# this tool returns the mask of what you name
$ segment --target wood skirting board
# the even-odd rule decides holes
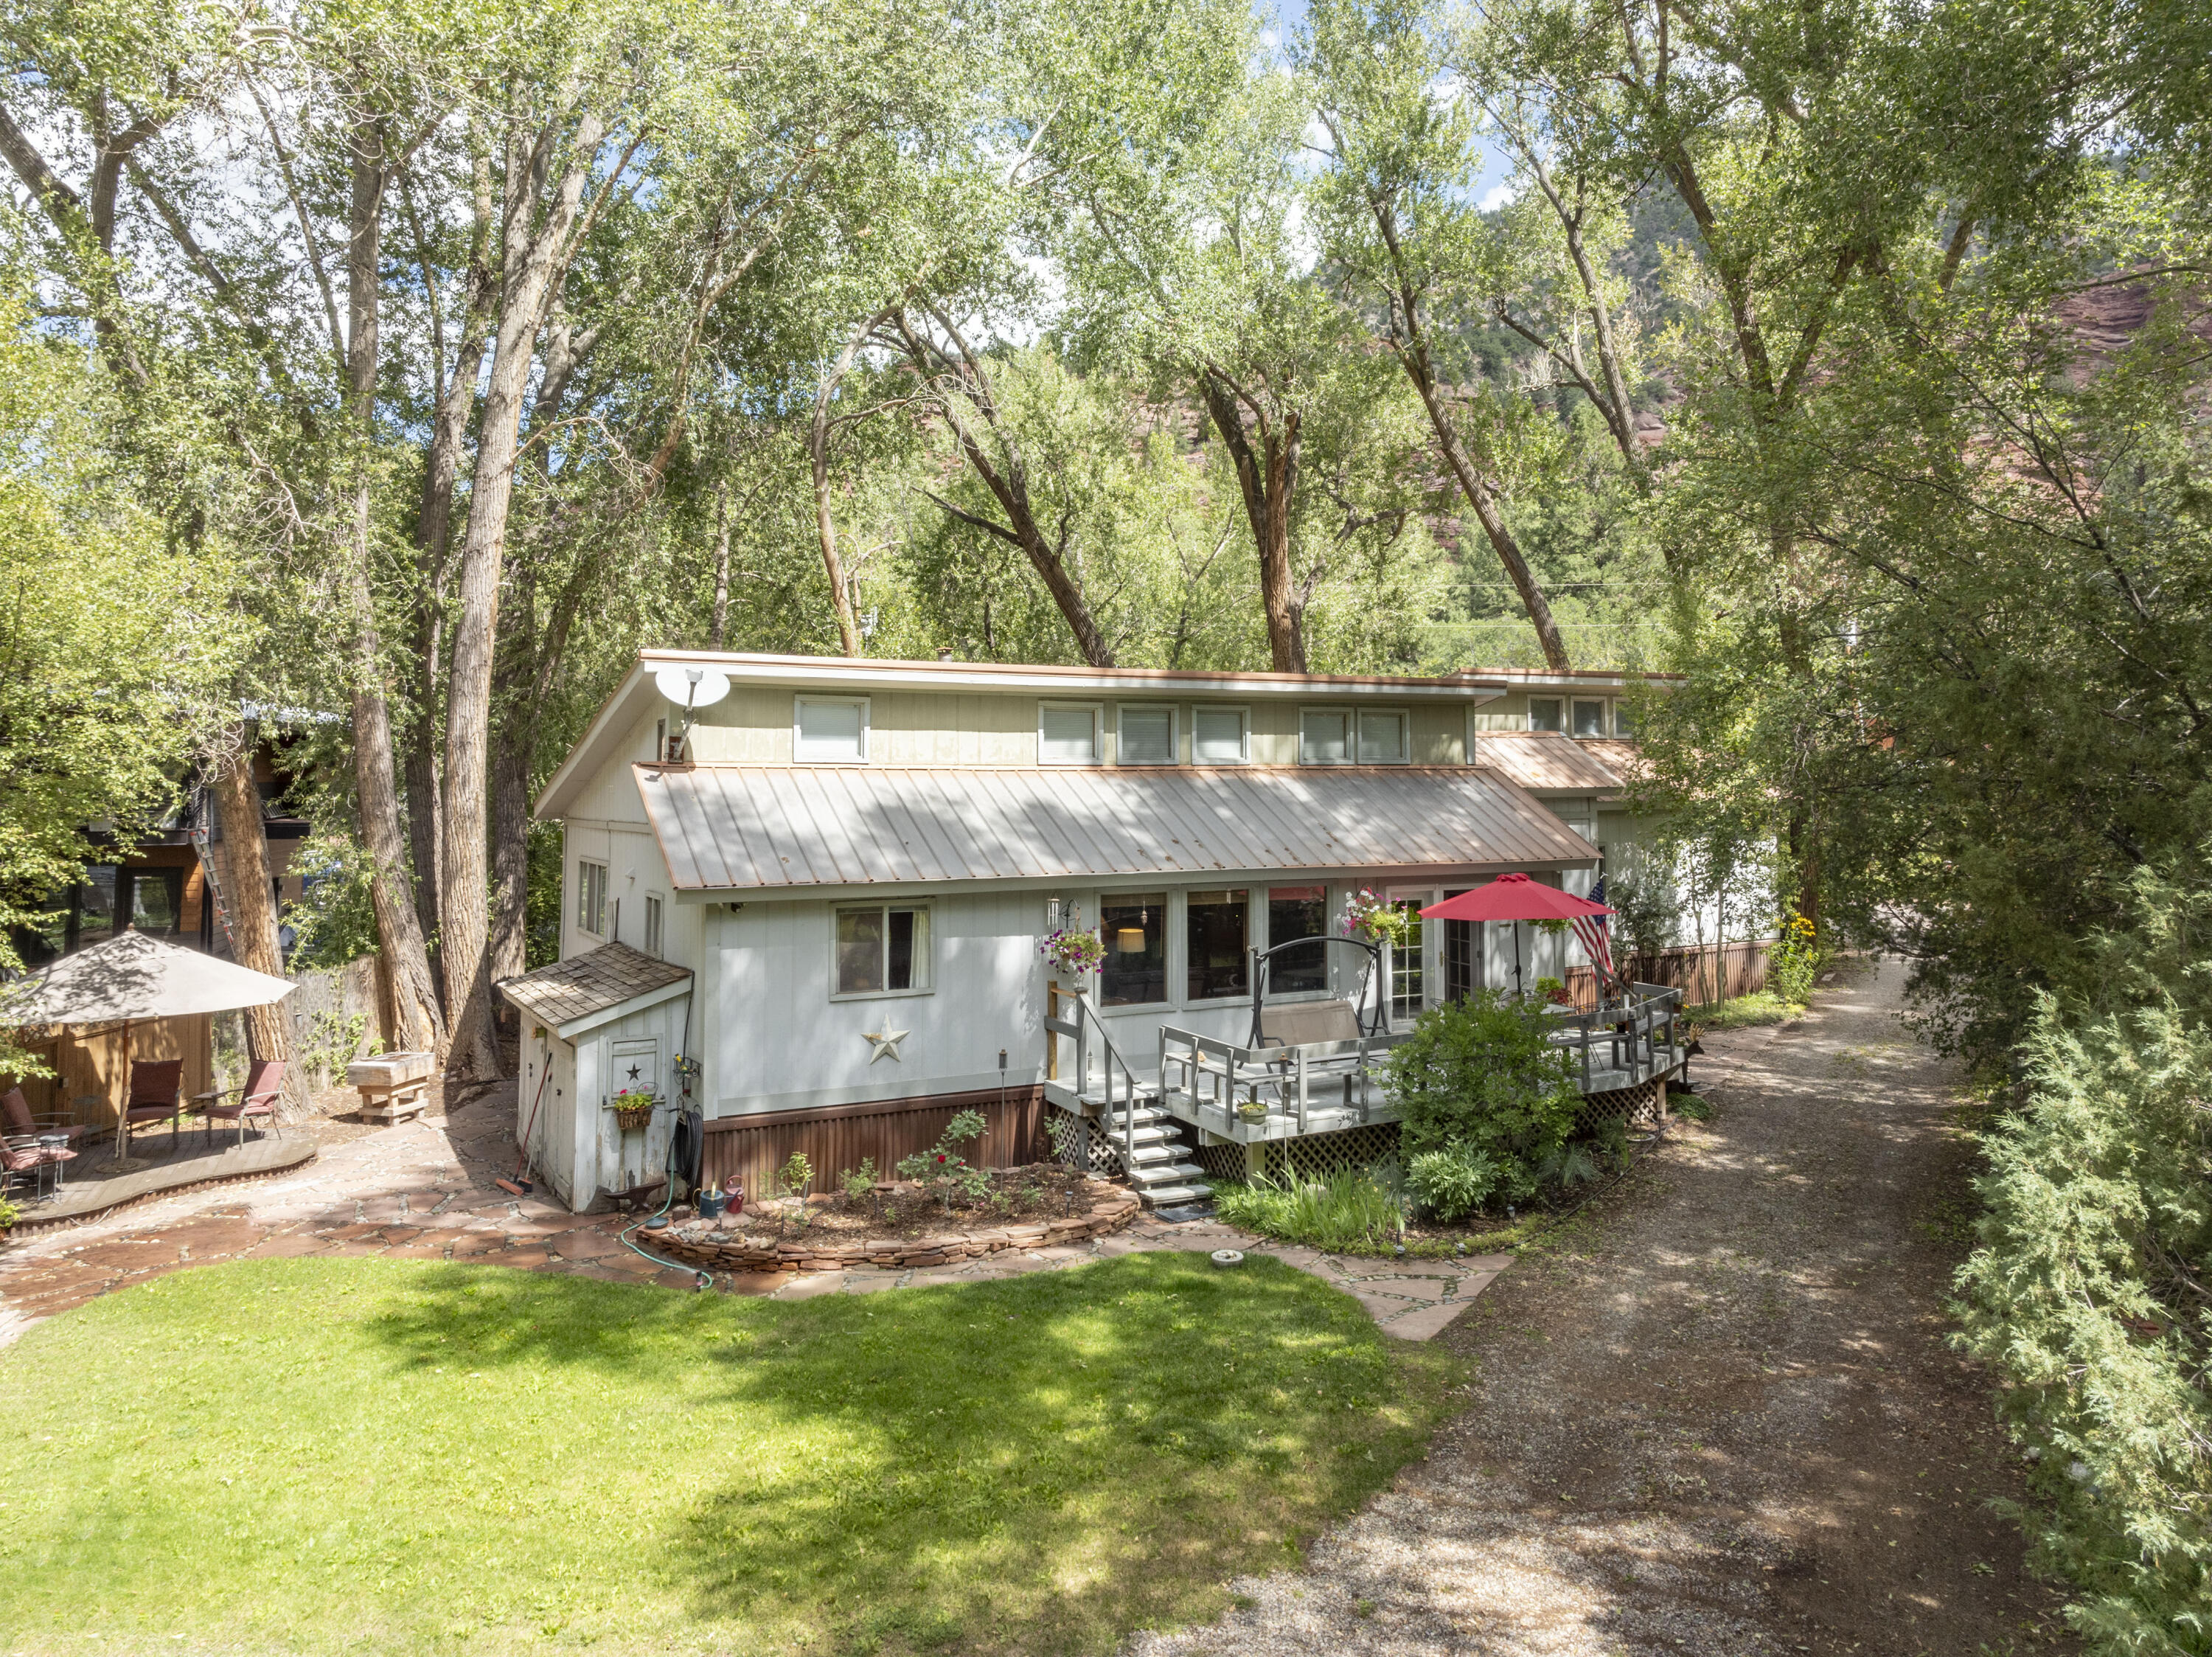
[[[1052,1160],[1042,1083],[1007,1087],[1003,1096],[994,1088],[876,1102],[718,1118],[705,1121],[704,1173],[717,1183],[735,1176],[749,1193],[762,1194],[771,1189],[775,1172],[795,1153],[805,1155],[813,1171],[816,1191],[831,1190],[841,1174],[872,1160],[878,1179],[891,1179],[898,1160],[933,1148],[957,1112],[975,1109],[987,1118],[986,1135],[962,1148],[970,1161],[981,1167],[1017,1167]]]

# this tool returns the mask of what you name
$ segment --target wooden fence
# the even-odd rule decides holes
[[[1014,1167],[1051,1160],[1042,1088],[1035,1085],[1006,1089],[1003,1107],[999,1089],[911,1100],[721,1118],[707,1121],[704,1172],[712,1181],[738,1178],[750,1197],[771,1193],[775,1173],[794,1152],[805,1154],[812,1168],[816,1191],[834,1190],[840,1174],[872,1159],[878,1179],[890,1179],[900,1159],[933,1148],[955,1113],[966,1108],[981,1112],[988,1124],[983,1138],[960,1148],[962,1154],[981,1167]]]
[[[1729,999],[1757,992],[1765,986],[1771,940],[1674,948],[1631,958],[1626,969],[1633,981],[1685,990],[1686,1003],[1694,1005]],[[1595,975],[1589,967],[1571,969],[1565,987],[1577,1006],[1589,1011],[1596,1007]]]

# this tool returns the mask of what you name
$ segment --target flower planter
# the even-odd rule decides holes
[[[647,1101],[634,1105],[611,1104],[608,1107],[614,1117],[618,1129],[623,1131],[641,1130],[649,1126],[656,1106],[656,1101]]]

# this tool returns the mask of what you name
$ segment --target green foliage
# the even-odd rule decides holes
[[[794,1151],[776,1174],[777,1184],[787,1197],[796,1197],[803,1194],[812,1181],[814,1175],[810,1159],[804,1153]]]
[[[1462,1143],[1443,1149],[1416,1153],[1407,1167],[1407,1188],[1425,1211],[1446,1222],[1455,1222],[1478,1209],[1499,1183],[1504,1170],[1497,1161],[1485,1153]]]
[[[378,941],[370,886],[372,866],[365,850],[349,836],[318,832],[301,848],[291,868],[303,879],[304,898],[287,909],[284,917],[295,930],[289,965],[295,968],[335,967],[377,951]]]
[[[840,1185],[848,1198],[856,1200],[869,1194],[878,1182],[877,1170],[872,1157],[864,1158],[858,1169],[847,1169],[840,1176]]]
[[[1226,1222],[1284,1240],[1330,1251],[1374,1252],[1394,1246],[1405,1233],[1404,1205],[1388,1179],[1373,1169],[1337,1169],[1321,1180],[1306,1180],[1290,1172],[1216,1187],[1216,1211]]]
[[[1769,953],[1766,991],[1781,1002],[1802,1006],[1808,1002],[1815,978],[1832,956],[1826,940],[1820,936],[1814,923],[1802,915],[1784,917],[1776,927],[1777,938]]]
[[[1783,1022],[1803,1011],[1803,1003],[1784,1000],[1770,989],[1719,1002],[1706,1003],[1685,1008],[1681,1018],[1709,1030],[1721,1031],[1770,1026]]]
[[[1133,1629],[1204,1622],[1227,1608],[1225,1581],[1290,1563],[1304,1541],[1355,1509],[1425,1450],[1466,1367],[1433,1344],[1391,1340],[1352,1298],[1272,1259],[1219,1273],[1198,1257],[1142,1255],[1003,1281],[787,1303],[481,1266],[359,1258],[223,1264],[158,1278],[42,1323],[7,1354],[8,1401],[18,1429],[46,1449],[11,1471],[6,1550],[16,1642],[59,1654],[147,1647],[495,1656],[570,1647],[623,1657],[678,1651],[1109,1652]],[[94,1423],[85,1416],[83,1383],[126,1351],[145,1366]],[[1067,1561],[1085,1557],[1084,1591],[1068,1592]],[[542,1471],[558,1463],[575,1483],[556,1489]]]
[[[1523,1201],[1559,1174],[1558,1154],[1573,1130],[1579,1099],[1571,1064],[1563,1050],[1546,1040],[1548,1021],[1539,1008],[1511,1002],[1492,990],[1481,990],[1465,1001],[1443,1003],[1422,1013],[1409,1039],[1390,1051],[1389,1083],[1402,1112],[1401,1135],[1409,1162],[1430,1152],[1460,1157],[1471,1170],[1478,1159],[1497,1169],[1494,1192]]]
[[[21,965],[9,931],[37,922],[54,892],[77,880],[94,850],[82,835],[96,823],[127,841],[176,802],[176,780],[195,750],[222,721],[225,682],[250,631],[232,607],[232,562],[221,547],[207,545],[188,557],[165,545],[163,524],[143,503],[143,478],[114,445],[116,408],[82,355],[46,334],[33,320],[33,298],[20,269],[0,269],[0,969]]]
[[[2209,1127],[2204,1079],[2212,1074],[2212,898],[2207,848],[2188,866],[2140,872],[2130,884],[2131,925],[2092,941],[2100,984],[2094,996],[2039,1000],[2025,1047],[2027,1102],[1986,1130],[1979,1245],[1959,1273],[1966,1348],[2008,1377],[1998,1399],[2015,1438],[2037,1453],[2033,1526],[2045,1556],[2085,1590],[2069,1616],[2101,1654],[2212,1652],[2212,1399],[2204,1380],[2212,1356],[2212,1317],[2202,1285],[2212,1273],[2212,1127]]]
[[[896,1167],[902,1179],[955,1185],[971,1196],[979,1196],[989,1183],[987,1172],[973,1168],[957,1148],[983,1136],[988,1122],[979,1111],[965,1109],[954,1113],[933,1148],[902,1158]]]

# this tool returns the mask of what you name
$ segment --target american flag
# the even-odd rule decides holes
[[[1611,959],[1609,935],[1609,917],[1601,914],[1574,917],[1571,923],[1576,936],[1582,944],[1599,980],[1600,988],[1616,978]],[[1605,881],[1601,874],[1589,894],[1591,902],[1605,903]]]

